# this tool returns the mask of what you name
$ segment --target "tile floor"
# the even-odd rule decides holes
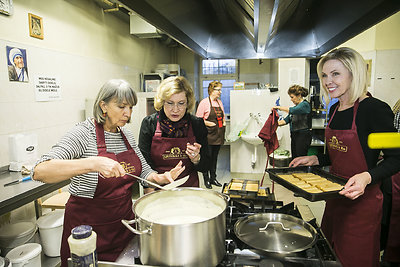
[[[231,179],[235,178],[242,179],[252,179],[261,181],[263,174],[234,173],[230,173],[230,148],[227,144],[221,147],[218,159],[217,170],[217,179],[221,184],[225,183],[229,183]],[[282,201],[283,201],[284,205],[294,201],[296,205],[301,206],[307,205],[311,210],[320,225],[325,205],[324,201],[311,202],[303,198],[299,197],[295,197],[292,191],[288,190],[276,183],[273,184],[276,199]],[[263,186],[268,187],[272,190],[272,182],[269,177],[267,172],[264,179]],[[201,174],[199,174],[200,178],[200,186],[204,188],[204,184],[203,179]],[[220,187],[213,186],[213,190],[221,192],[222,188]]]

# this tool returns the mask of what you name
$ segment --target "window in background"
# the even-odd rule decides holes
[[[203,60],[202,63],[202,74],[205,75],[211,75],[232,74],[236,74],[236,60],[234,59],[217,59],[213,60]]]
[[[233,59],[215,59],[211,60],[202,60],[202,69],[201,82],[203,98],[208,97],[208,87],[209,83],[215,80],[222,82],[221,100],[224,106],[225,113],[229,116],[230,112],[230,91],[233,90],[233,85],[237,78],[237,60]]]

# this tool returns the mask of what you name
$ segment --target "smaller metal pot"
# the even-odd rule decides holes
[[[276,155],[273,157],[272,158],[272,153],[269,157],[270,165],[274,166],[275,167],[288,167],[291,160],[292,159],[291,156],[284,156]]]
[[[237,237],[246,244],[254,248],[263,252],[278,254],[283,255],[302,251],[313,246],[316,241],[317,235],[315,228],[303,220],[290,215],[275,213],[260,213],[241,218],[235,223],[234,230]]]

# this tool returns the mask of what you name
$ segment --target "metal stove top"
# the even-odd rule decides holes
[[[226,238],[226,254],[222,261],[217,267],[234,266],[240,267],[265,266],[271,266],[276,267],[283,266],[287,267],[294,266],[305,266],[309,267],[324,266],[341,266],[340,262],[322,232],[314,217],[309,220],[311,211],[303,213],[292,202],[284,206],[282,201],[276,201],[271,193],[267,199],[260,200],[232,199],[229,201],[229,205],[226,212],[227,229]],[[288,214],[302,219],[311,224],[317,230],[317,241],[312,247],[301,252],[295,253],[285,256],[277,254],[265,253],[255,250],[247,245],[237,238],[234,232],[234,224],[240,218],[257,213],[268,213],[268,212]]]

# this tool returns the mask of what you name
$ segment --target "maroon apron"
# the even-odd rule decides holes
[[[190,123],[187,137],[173,138],[162,137],[162,133],[158,119],[155,133],[152,139],[151,152],[151,157],[153,161],[155,166],[155,170],[159,173],[163,173],[169,171],[177,165],[182,160],[182,166],[185,166],[185,169],[179,176],[176,180],[180,179],[190,174],[189,179],[180,187],[199,187],[199,183],[198,174],[194,167],[194,165],[186,154],[186,149],[187,143],[193,144],[196,140]]]
[[[384,254],[384,260],[388,262],[396,262],[396,263],[400,262],[400,228],[398,223],[400,222],[400,172],[392,176],[392,207],[390,219],[388,238]]]
[[[379,266],[380,244],[380,231],[382,212],[382,207],[383,197],[378,184],[367,186],[363,195],[354,200],[346,198],[340,198],[327,200],[325,210],[322,221],[322,230],[334,249],[339,259],[344,267],[351,267],[360,266],[364,267],[373,266]],[[335,130],[330,128],[330,122],[326,128],[325,135],[329,154],[332,164],[330,172],[348,179],[354,175],[368,170],[367,165],[358,136],[355,120],[359,104],[358,100],[354,103],[352,128],[348,130]],[[336,108],[331,118],[333,118],[336,112]]]
[[[86,198],[71,195],[66,205],[65,211],[63,235],[62,240],[61,251],[62,267],[67,266],[67,258],[71,256],[67,239],[70,235],[73,228],[83,224],[90,225],[97,234],[97,252],[99,260],[108,261],[115,261],[122,251],[133,237],[135,235],[130,231],[121,223],[121,219],[133,220],[134,216],[132,209],[132,186],[137,180],[126,175],[122,177],[103,178],[99,176],[95,194],[93,198]],[[124,168],[126,172],[136,175],[140,175],[142,168],[140,160],[130,145],[122,131],[120,132],[128,151],[117,154],[107,152],[105,143],[104,130],[101,124],[95,123],[97,140],[98,156],[108,157],[119,162]]]
[[[209,96],[210,108],[210,112],[208,118],[205,120],[212,122],[213,122],[217,125],[211,126],[207,126],[208,134],[207,136],[209,145],[223,145],[224,143],[225,131],[225,126],[223,126],[223,123],[224,113],[221,107],[220,106],[216,107],[213,107],[211,101],[210,97]],[[217,100],[218,104],[219,106],[219,102]]]

